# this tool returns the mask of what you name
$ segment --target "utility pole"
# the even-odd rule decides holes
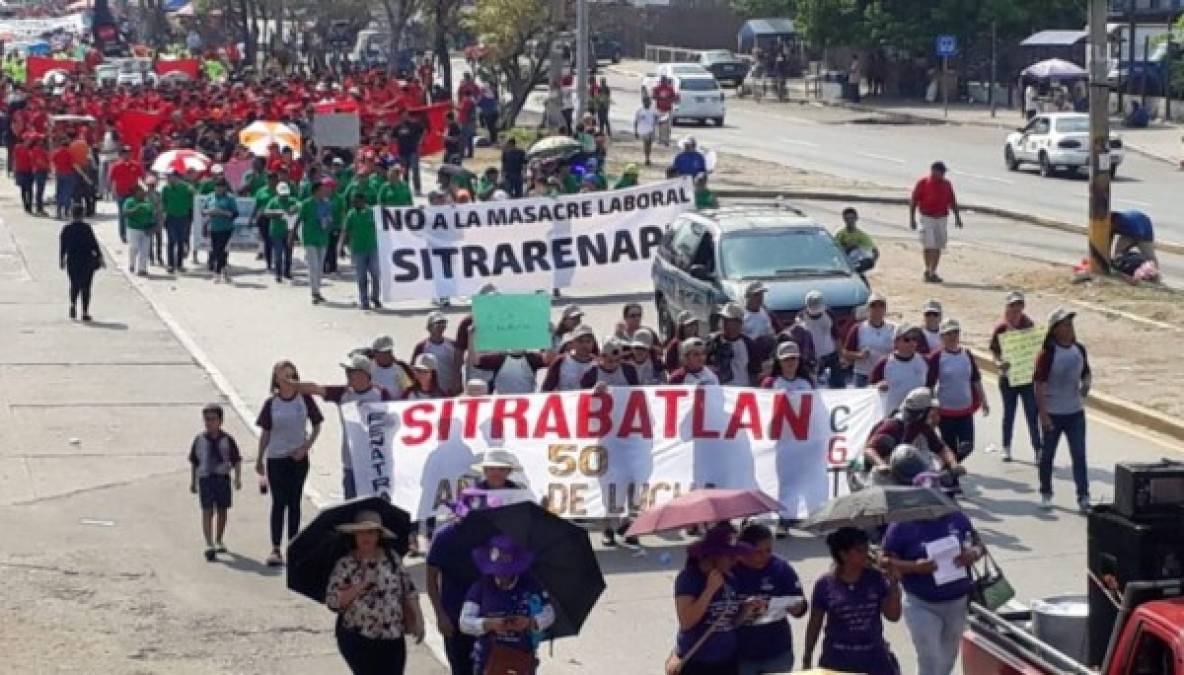
[[[548,95],[546,101],[543,125],[552,130],[558,130],[563,126],[562,105],[563,98],[562,81],[565,62],[564,44],[567,39],[566,14],[566,0],[555,0],[552,8],[553,16],[553,23],[557,28],[551,40],[548,67]]]
[[[1107,0],[1089,0],[1089,43],[1090,55],[1089,64],[1090,156],[1089,179],[1089,256],[1091,272],[1098,274],[1108,273],[1110,269],[1109,255],[1111,239],[1110,209],[1111,205],[1111,169],[1109,149],[1109,89],[1107,83],[1108,68],[1107,47]]]
[[[948,119],[949,107],[949,75],[948,66],[949,56],[942,56],[942,76],[941,87],[943,99],[943,117]]]
[[[990,110],[990,114],[993,119],[996,115],[997,101],[996,89],[997,69],[997,28],[996,21],[992,19],[991,30],[991,54],[990,77],[989,90]]]
[[[577,17],[576,54],[576,67],[577,71],[575,79],[576,93],[576,105],[573,115],[573,128],[583,117],[584,113],[588,110],[589,74],[589,51],[590,43],[588,5],[588,0],[576,0]]]

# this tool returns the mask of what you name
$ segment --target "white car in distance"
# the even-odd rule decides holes
[[[1005,164],[1009,170],[1015,171],[1024,163],[1037,164],[1041,176],[1047,177],[1063,170],[1069,171],[1088,170],[1090,157],[1089,115],[1082,113],[1065,113],[1039,113],[1023,127],[1009,134],[1006,140],[1004,151]],[[1108,145],[1110,173],[1115,174],[1124,157],[1123,141],[1118,135],[1111,133]]]

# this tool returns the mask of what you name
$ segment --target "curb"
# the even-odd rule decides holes
[[[884,195],[804,190],[786,190],[782,191],[733,188],[719,188],[714,191],[718,197],[769,199],[785,198],[792,199],[826,201],[843,201],[897,205],[907,205],[911,202],[908,198]],[[1015,220],[1037,226],[1083,236],[1089,234],[1086,227],[1055,219],[992,206],[970,203],[961,205],[962,209]],[[1174,242],[1156,241],[1156,250],[1180,255],[1184,255],[1184,244]]]

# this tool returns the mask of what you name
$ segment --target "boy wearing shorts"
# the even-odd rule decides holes
[[[190,492],[198,494],[202,515],[202,528],[206,544],[205,557],[207,561],[213,561],[218,553],[227,553],[223,538],[227,522],[227,512],[231,505],[231,472],[235,490],[241,489],[241,454],[234,438],[222,430],[224,415],[222,407],[217,404],[209,404],[202,409],[205,431],[194,438],[189,455],[191,467],[191,479]],[[215,538],[214,533],[214,517],[216,513],[217,518]]]

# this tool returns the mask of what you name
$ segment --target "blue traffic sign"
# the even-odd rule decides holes
[[[952,35],[939,35],[936,39],[935,50],[938,57],[949,57],[957,54],[957,43],[956,36]]]

